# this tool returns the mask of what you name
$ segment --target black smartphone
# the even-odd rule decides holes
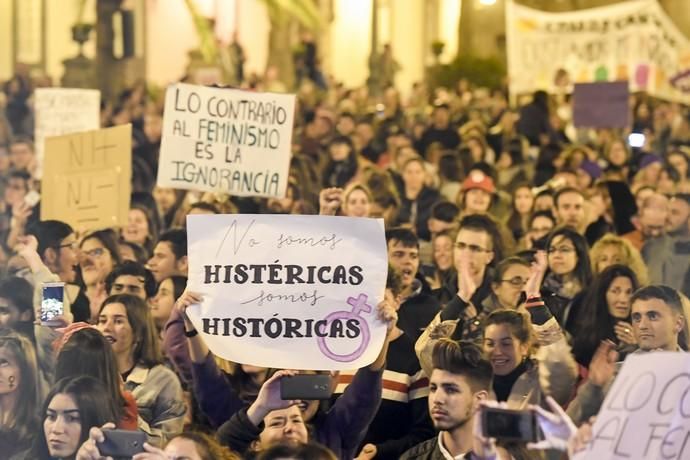
[[[42,286],[41,315],[41,323],[45,325],[53,325],[55,317],[60,316],[64,314],[64,294],[65,284],[61,282],[56,282],[54,283],[44,283]]]
[[[514,410],[498,408],[482,407],[481,412],[481,421],[483,436],[489,438],[495,438],[500,440],[526,442],[536,442],[538,439],[538,428],[536,415],[534,411],[530,410]]]
[[[280,379],[281,399],[286,400],[326,400],[331,398],[331,376],[322,374],[299,374],[294,376],[284,377]]]
[[[104,442],[96,444],[102,457],[123,458],[129,458],[138,453],[144,452],[143,444],[146,440],[146,434],[140,431],[134,431],[114,429],[110,430],[104,428],[103,432],[104,436]]]

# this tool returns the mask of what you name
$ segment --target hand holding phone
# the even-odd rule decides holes
[[[280,382],[281,399],[286,400],[323,400],[330,399],[331,395],[331,378],[329,375],[317,374],[299,374],[289,377],[283,377]]]
[[[44,283],[42,289],[41,313],[40,316],[41,324],[50,326],[56,324],[55,318],[64,315],[64,295],[65,283],[59,282],[53,283]]]
[[[481,418],[482,435],[486,438],[494,438],[500,440],[532,443],[538,441],[538,426],[535,412],[532,410],[514,410],[494,407],[482,406],[480,414]]]
[[[103,457],[122,458],[130,458],[135,454],[144,452],[144,442],[146,442],[146,434],[140,431],[134,431],[114,429],[103,429],[102,432],[104,436],[103,442],[98,442],[97,445],[99,452]]]

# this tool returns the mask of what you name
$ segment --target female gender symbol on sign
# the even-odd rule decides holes
[[[363,354],[370,339],[370,333],[367,322],[360,315],[361,312],[372,313],[372,306],[367,304],[368,296],[364,294],[359,294],[358,298],[349,297],[347,303],[354,308],[350,311],[337,311],[330,314],[325,319],[328,324],[336,320],[348,320],[353,319],[358,321],[360,325],[361,335],[361,342],[358,348],[349,354],[343,355],[334,353],[327,345],[325,337],[319,337],[317,340],[319,348],[323,354],[329,358],[339,362],[350,362],[355,360]]]

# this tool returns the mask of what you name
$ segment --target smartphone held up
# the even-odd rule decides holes
[[[64,299],[65,283],[59,282],[55,282],[53,283],[43,283],[42,290],[41,311],[40,316],[41,324],[49,326],[57,324],[56,318],[64,314]]]
[[[482,435],[487,438],[494,438],[498,440],[529,443],[538,441],[539,437],[539,431],[536,413],[532,410],[514,410],[484,406],[481,410],[481,419]]]

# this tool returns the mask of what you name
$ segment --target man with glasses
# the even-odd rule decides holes
[[[496,260],[501,260],[503,251],[503,245],[497,224],[490,216],[478,214],[472,214],[464,217],[460,222],[454,250],[454,264],[458,275],[451,280],[452,285],[445,285],[438,294],[445,296],[452,291],[452,296],[434,321],[462,320],[464,327],[458,327],[456,331],[462,331],[462,337],[471,337],[479,331],[480,322],[477,316],[482,310],[483,302],[490,296],[492,276],[491,268]]]

